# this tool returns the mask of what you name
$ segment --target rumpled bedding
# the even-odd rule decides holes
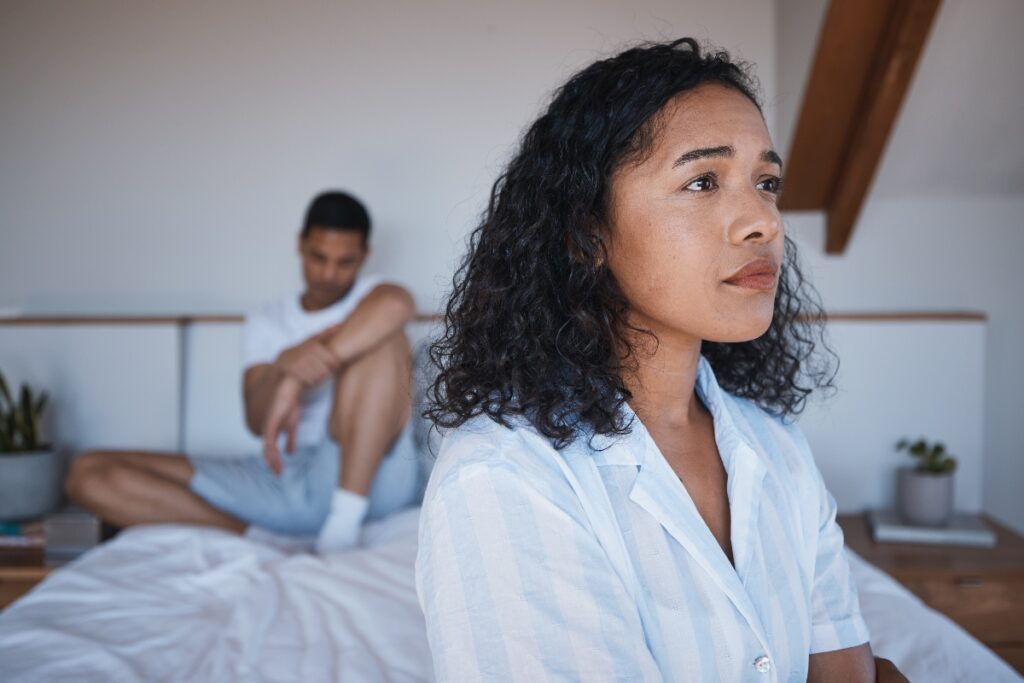
[[[366,527],[363,549],[329,558],[287,553],[220,530],[176,525],[157,525],[130,529],[50,576],[32,592],[0,614],[0,680],[9,683],[62,681],[227,683],[234,680],[267,683],[331,681],[408,683],[432,681],[431,659],[413,582],[419,508],[410,508]],[[928,608],[895,581],[851,552],[851,563],[875,653],[893,660],[912,681],[977,683],[1023,680],[1006,664],[947,618]]]

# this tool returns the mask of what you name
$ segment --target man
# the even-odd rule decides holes
[[[224,459],[123,451],[87,452],[74,460],[65,486],[69,496],[115,526],[168,522],[217,526],[280,545],[315,549],[319,553],[340,552],[357,544],[362,523],[414,503],[419,490],[419,470],[412,440],[410,348],[403,327],[414,315],[414,302],[405,288],[359,273],[368,255],[369,215],[356,199],[339,191],[318,195],[308,209],[298,243],[306,291],[247,315],[243,333],[243,390],[247,427],[263,440],[263,458]]]

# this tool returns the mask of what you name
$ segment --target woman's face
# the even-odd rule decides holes
[[[783,228],[777,204],[781,166],[759,111],[749,99],[732,88],[708,83],[674,97],[659,114],[651,153],[639,164],[626,162],[611,179],[610,212],[606,233],[608,266],[631,306],[631,322],[655,333],[659,340],[734,342],[750,341],[762,335],[770,326],[784,246]],[[763,274],[732,282],[726,282],[744,266],[757,259],[766,259],[752,268]]]

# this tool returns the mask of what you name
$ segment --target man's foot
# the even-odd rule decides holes
[[[368,498],[344,489],[337,489],[333,495],[329,514],[315,542],[315,549],[318,554],[333,554],[347,551],[357,546],[360,539],[362,524],[368,509]]]

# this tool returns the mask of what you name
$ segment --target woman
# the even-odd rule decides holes
[[[831,367],[817,358],[823,316],[801,277],[777,207],[782,163],[771,144],[750,77],[724,53],[703,55],[693,39],[633,48],[576,73],[555,95],[546,112],[532,126],[494,189],[448,303],[445,335],[431,350],[440,369],[427,415],[447,431],[423,503],[416,579],[438,680],[751,681],[875,681],[876,669],[835,519],[835,503],[824,487],[806,441],[792,419],[812,389],[831,386]],[[878,674],[903,679],[887,662]]]

